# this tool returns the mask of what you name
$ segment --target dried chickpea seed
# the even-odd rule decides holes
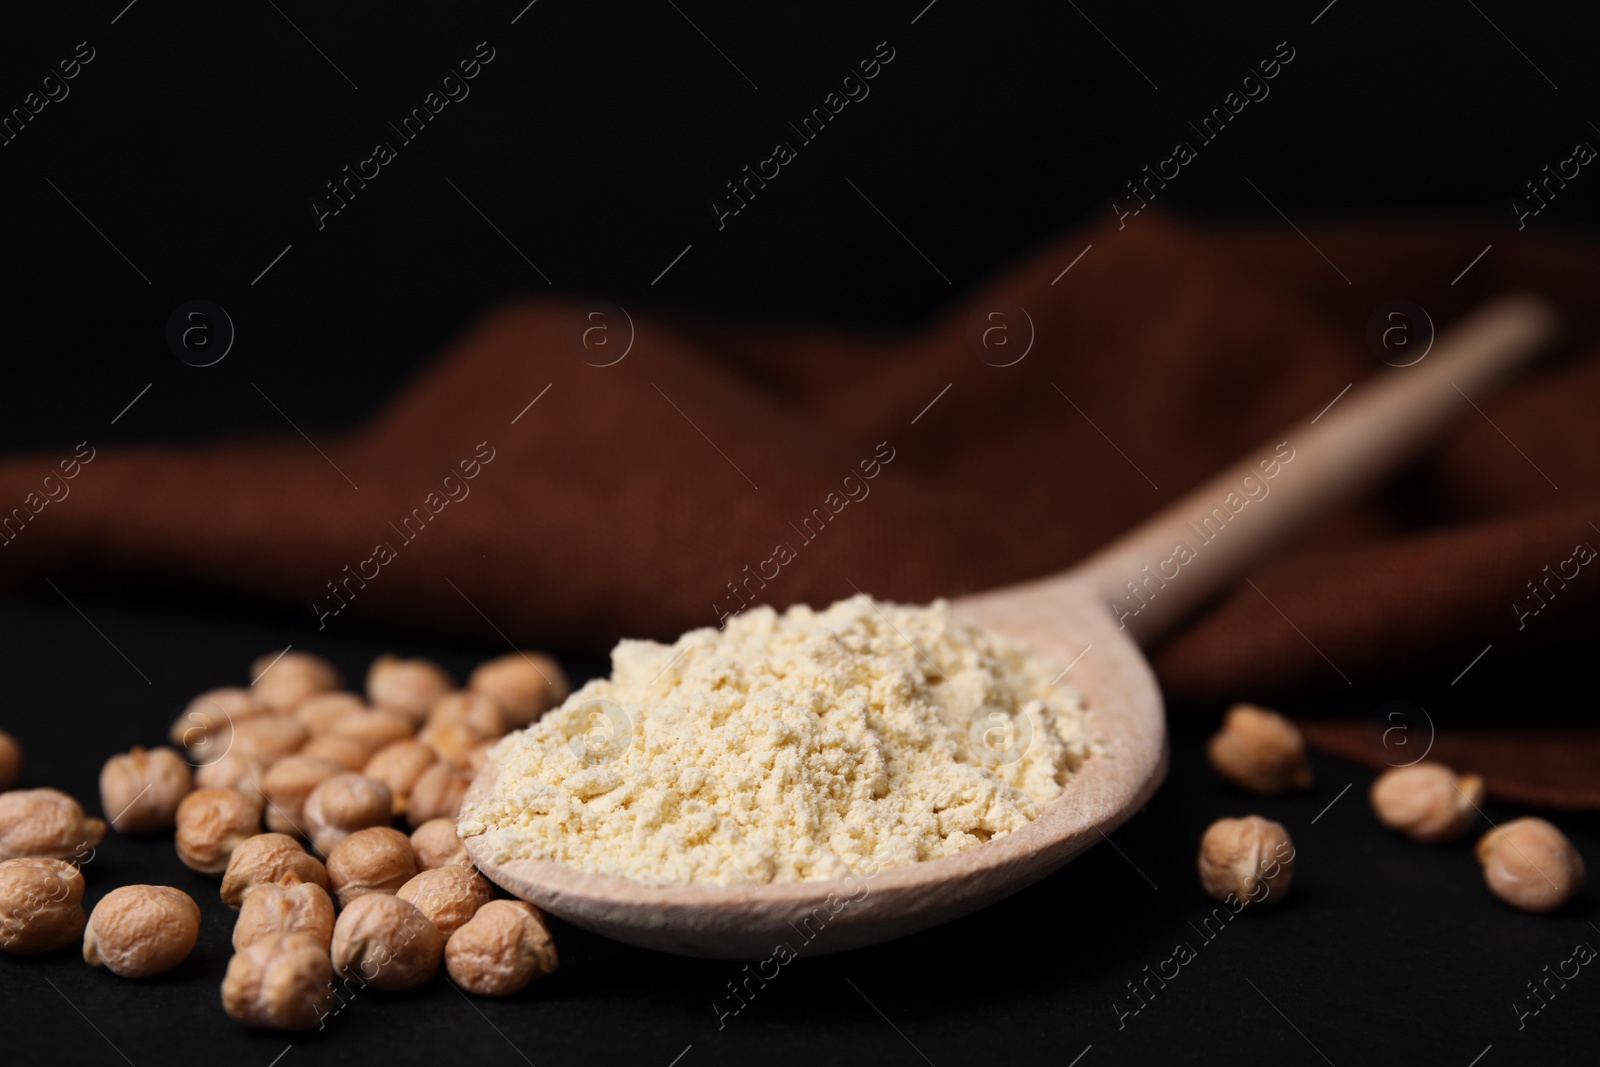
[[[211,689],[193,698],[172,725],[168,736],[173,746],[203,754],[214,761],[226,748],[234,725],[256,716],[269,713],[269,709],[258,701],[249,689],[234,687]]]
[[[234,849],[223,877],[221,895],[223,902],[231,907],[240,907],[249,891],[258,885],[275,883],[292,874],[301,882],[315,884],[325,889],[328,885],[327,873],[321,861],[307,853],[295,839],[280,833],[265,833],[248,838]]]
[[[87,916],[81,904],[85,881],[80,870],[73,864],[50,858],[23,858],[0,861],[0,950],[22,955],[40,954],[66,947],[82,938]]]
[[[459,866],[448,867],[420,872],[402,886],[396,895],[417,907],[435,926],[446,941],[486,903],[493,897],[493,887],[475,868]]]
[[[113,890],[98,902],[89,917],[83,940],[83,957],[92,966],[103,966],[123,978],[144,978],[170,970],[190,956],[198,937],[200,918],[199,906],[188,895],[172,887],[148,885],[128,885]]]
[[[1503,901],[1524,911],[1542,913],[1558,910],[1575,897],[1585,886],[1586,872],[1582,856],[1561,831],[1545,820],[1525,816],[1490,830],[1477,844],[1475,851],[1489,889]]]
[[[303,809],[306,799],[314,788],[330,778],[345,772],[344,766],[336,762],[298,753],[281,759],[268,768],[260,782],[265,799],[265,822],[269,830],[282,834],[307,834]]]
[[[314,737],[301,748],[300,755],[336,762],[348,772],[360,773],[376,750],[370,743],[349,737],[325,734],[318,737]]]
[[[493,699],[505,713],[508,727],[520,727],[531,724],[547,710],[561,703],[569,694],[569,684],[562,668],[551,658],[538,652],[516,652],[488,661],[478,666],[469,678],[468,689]]]
[[[367,894],[393,894],[418,873],[410,839],[398,830],[384,826],[356,831],[329,851],[326,864],[330,888],[337,897],[341,907],[348,907],[355,899]]]
[[[494,900],[483,905],[473,917],[456,931],[445,948],[445,959],[449,976],[463,989],[480,996],[507,996],[518,992],[534,980],[552,974],[558,966],[558,953],[540,912],[531,905],[521,901]]]
[[[230,960],[222,986],[223,1007],[232,1018],[251,1026],[289,1030],[314,1029],[333,1006],[333,969],[326,946],[309,933],[267,933],[244,948]]]
[[[411,737],[415,731],[415,723],[404,715],[396,711],[380,708],[375,708],[357,714],[345,716],[332,725],[328,736],[351,738],[368,746],[369,751],[374,752],[391,742]]]
[[[292,651],[269,653],[257,658],[251,665],[252,691],[259,702],[278,712],[291,712],[304,700],[318,693],[338,689],[342,681],[336,669],[325,659],[314,654]]]
[[[455,819],[435,818],[424,823],[415,829],[410,838],[419,870],[432,870],[454,865],[466,866],[471,862],[462,841],[457,833]]]
[[[228,753],[213,761],[200,766],[194,773],[194,784],[196,788],[213,789],[224,788],[233,790],[258,801],[265,800],[261,784],[265,770],[260,762],[242,755]]]
[[[129,753],[111,757],[102,768],[99,783],[102,808],[114,829],[127,834],[144,834],[174,828],[177,806],[192,788],[191,770],[188,764],[172,749],[158,748],[151,750],[135,747]]]
[[[100,843],[106,831],[105,821],[86,817],[78,802],[63,792],[48,787],[0,793],[0,859],[27,858],[71,859]]]
[[[358,979],[380,990],[401,991],[414,988],[426,982],[437,970],[442,959],[444,943],[440,933],[430,920],[412,904],[393,895],[367,894],[345,906],[335,924],[331,953],[335,971],[348,978]]]
[[[418,777],[438,760],[438,755],[426,743],[410,737],[391,742],[376,752],[363,769],[363,775],[384,783],[390,790],[394,800],[394,814],[404,814],[408,796]]]
[[[189,794],[179,806],[176,818],[176,847],[179,858],[186,866],[202,874],[219,875],[224,873],[235,849],[260,831],[260,806],[256,801],[230,789],[202,789]]]
[[[269,767],[274,763],[297,752],[306,742],[309,736],[305,727],[294,718],[279,714],[266,714],[237,723],[233,727],[229,752],[252,758]]]
[[[463,721],[435,720],[426,724],[418,734],[418,740],[424,743],[441,759],[457,768],[464,768],[477,748],[485,739]]]
[[[331,942],[336,913],[332,899],[321,885],[302,881],[295,875],[287,874],[279,882],[254,885],[245,894],[232,936],[233,949],[239,953],[268,934],[300,932],[315,937],[326,951]]]
[[[1213,823],[1203,835],[1198,862],[1200,878],[1206,893],[1214,899],[1226,903],[1232,898],[1243,907],[1261,903],[1274,903],[1282,900],[1292,882],[1296,852],[1286,829],[1277,822],[1253,815],[1242,818],[1226,818]]]
[[[356,694],[338,691],[316,693],[302,701],[294,711],[295,718],[305,726],[312,737],[322,736],[330,731],[333,725],[345,717],[368,710],[365,702]]]
[[[1274,711],[1247,704],[1235,704],[1226,714],[1222,729],[1210,739],[1207,750],[1210,762],[1217,772],[1234,784],[1252,792],[1269,795],[1312,786],[1313,776],[1300,731],[1286,718]]]
[[[0,791],[10,790],[20,776],[22,764],[22,749],[16,738],[4,730],[0,730]]]
[[[383,655],[374,660],[367,675],[366,688],[368,698],[373,705],[403,714],[415,725],[423,721],[429,710],[438,699],[455,688],[454,682],[438,664],[423,658],[404,659],[391,655]]]
[[[507,713],[491,698],[483,694],[464,691],[447,694],[435,703],[429,712],[424,729],[448,723],[464,726],[481,740],[497,740],[511,729],[511,723]]]
[[[1383,824],[1418,841],[1431,844],[1453,841],[1465,834],[1475,819],[1484,796],[1484,781],[1476,775],[1457,776],[1450,768],[1432,761],[1387,770],[1374,781],[1369,794],[1371,806]]]
[[[393,799],[388,788],[382,783],[359,774],[343,773],[327,779],[315,787],[307,797],[304,805],[305,827],[316,849],[326,855],[336,845],[356,830],[387,825],[392,817]]]
[[[407,803],[406,817],[413,829],[434,818],[456,819],[472,779],[469,775],[444,761],[430,767],[420,775],[414,784]]]

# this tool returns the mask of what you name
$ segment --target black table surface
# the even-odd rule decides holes
[[[1552,980],[1580,943],[1600,947],[1593,893],[1555,917],[1518,914],[1488,894],[1467,841],[1438,849],[1414,845],[1380,828],[1366,800],[1370,771],[1318,756],[1314,790],[1287,798],[1247,798],[1220,781],[1205,763],[1202,733],[1179,708],[1167,784],[1113,837],[1041,883],[979,913],[888,945],[790,962],[736,1006],[728,985],[746,986],[743,964],[673,957],[616,943],[554,920],[561,965],[556,975],[505,1001],[466,997],[440,976],[408,995],[362,991],[319,1032],[291,1034],[242,1028],[223,1012],[219,997],[234,913],[220,902],[218,884],[179,863],[169,835],[139,840],[111,833],[86,866],[88,907],[118,884],[177,885],[202,905],[201,935],[193,957],[165,976],[134,982],[86,966],[76,948],[33,959],[0,954],[0,1042],[10,1063],[299,1065],[316,1062],[438,1062],[703,1064],[764,1062],[1105,1064],[1157,1062],[1310,1064],[1421,1063],[1457,1065],[1593,1063],[1600,1026],[1600,973]],[[163,605],[85,598],[0,602],[7,728],[19,735],[28,756],[23,784],[63,787],[98,814],[97,773],[106,756],[134,745],[159,743],[188,696],[215,685],[239,683],[252,656],[304,636],[299,624],[237,606]],[[1206,924],[1213,910],[1193,870],[1198,838],[1212,819],[1250,812],[1282,821],[1299,851],[1294,885],[1281,905]],[[422,643],[346,628],[312,646],[355,679],[381,650],[433,656],[458,675],[502,648]],[[1558,819],[1593,864],[1600,852],[1594,820],[1569,816]],[[1499,822],[1519,812],[1488,803],[1485,817]],[[1167,962],[1182,943],[1188,963]]]

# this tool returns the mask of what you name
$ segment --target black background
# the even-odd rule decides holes
[[[1557,3],[1147,5],[911,3],[889,5],[477,4],[214,5],[121,1],[7,13],[0,45],[0,110],[19,106],[36,81],[87,40],[97,55],[0,155],[7,218],[2,446],[68,452],[75,441],[174,440],[284,425],[251,382],[307,429],[358,421],[485,307],[510,294],[547,291],[752,319],[905,327],[923,322],[1000,268],[1081,222],[1109,218],[1111,198],[1284,40],[1297,58],[1162,194],[1161,205],[1194,215],[1284,222],[1262,194],[1295,223],[1352,217],[1486,218],[1518,240],[1512,197],[1581,138],[1599,144],[1592,23]],[[492,1057],[515,1063],[787,1061],[1072,1063],[1131,1062],[1473,1062],[1593,1062],[1600,980],[1586,971],[1520,1031],[1510,1003],[1581,939],[1600,946],[1592,898],[1554,919],[1517,915],[1486,894],[1466,845],[1426,851],[1382,833],[1364,802],[1368,774],[1322,759],[1313,793],[1284,801],[1246,801],[1210,776],[1187,726],[1176,740],[1171,783],[1116,838],[1042,884],[980,915],[889,946],[793,964],[722,1031],[711,1006],[738,968],[635,951],[557,924],[562,972],[510,1002],[467,1001],[440,981],[409,997],[366,993],[317,1036],[249,1032],[227,1020],[218,1002],[231,916],[163,841],[108,840],[88,868],[89,904],[118,883],[176,884],[200,900],[206,916],[196,956],[165,978],[130,983],[87,968],[71,951],[43,959],[0,958],[0,1035],[19,1061],[263,1064],[342,1058]],[[458,673],[501,648],[446,646],[349,627],[310,643],[303,620],[189,592],[118,600],[73,588],[75,599],[0,602],[4,723],[27,747],[26,785],[56,784],[96,807],[94,777],[107,753],[159,740],[188,695],[240,680],[252,655],[291,642],[327,653],[354,679],[375,652],[433,654]],[[1284,820],[1298,842],[1302,867],[1286,906],[1237,920],[1120,1032],[1111,1002],[1207,912],[1191,868],[1197,838],[1210,819],[1249,810]],[[897,51],[870,90],[720,232],[707,202],[882,40]],[[470,88],[320,231],[307,203],[482,40],[496,51]],[[200,370],[175,359],[164,339],[171,310],[197,297],[226,307],[239,332],[228,359]],[[1600,197],[1585,172],[1528,229],[1592,227]],[[1600,858],[1593,819],[1561,818],[1583,852]],[[1568,659],[1541,671],[1538,690],[1581,675]]]

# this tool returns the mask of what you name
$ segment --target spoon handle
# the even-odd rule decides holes
[[[1519,295],[1499,298],[1454,324],[1419,362],[1405,367],[1381,367],[1370,379],[1316,416],[1289,427],[1210,480],[1084,561],[1062,580],[1088,583],[1141,644],[1149,646],[1186,614],[1263,562],[1316,518],[1374,486],[1434,441],[1457,418],[1470,413],[1500,380],[1546,345],[1556,333],[1556,313],[1543,299]]]

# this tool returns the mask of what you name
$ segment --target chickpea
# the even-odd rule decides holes
[[[102,807],[114,829],[127,834],[144,834],[173,828],[178,805],[192,788],[190,766],[171,749],[159,748],[150,751],[136,746],[128,754],[114,756],[105,763],[100,776],[100,791]]]
[[[471,862],[456,829],[455,819],[435,818],[424,823],[415,829],[410,838],[418,867],[422,870],[432,870],[454,865],[466,866]]]
[[[323,657],[304,652],[287,651],[282,653],[269,653],[257,658],[251,665],[252,689],[258,701],[276,711],[291,712],[305,699],[318,693],[339,688],[341,679],[336,669]]]
[[[148,885],[129,885],[112,890],[95,905],[83,936],[83,957],[92,966],[103,966],[123,978],[142,978],[168,971],[189,957],[198,939],[201,910],[190,896],[172,887]]]
[[[391,742],[411,737],[416,729],[414,723],[404,715],[395,711],[379,708],[342,717],[331,727],[330,736],[347,737],[366,744],[372,752]]]
[[[468,689],[492,698],[505,712],[509,727],[522,727],[534,722],[547,710],[560,704],[570,692],[569,683],[559,664],[549,656],[535,652],[518,652],[502,656],[479,665],[469,678]]]
[[[306,698],[295,708],[294,717],[305,726],[312,737],[322,736],[330,731],[333,725],[348,715],[368,710],[363,700],[355,694],[341,691],[330,691],[316,694]]]
[[[432,749],[440,758],[457,767],[465,767],[473,753],[485,740],[476,731],[464,722],[443,720],[431,721],[425,725],[417,738]]]
[[[393,894],[417,874],[416,860],[409,837],[391,827],[383,826],[358,830],[332,848],[327,857],[326,867],[330,886],[341,907],[348,907],[355,899],[368,894]]]
[[[426,725],[430,727],[442,723],[458,723],[467,727],[481,740],[496,740],[508,732],[511,727],[507,713],[492,699],[482,694],[470,692],[456,692],[442,697],[430,710]]]
[[[541,913],[531,905],[521,901],[493,900],[483,905],[473,917],[456,931],[445,948],[445,960],[449,975],[461,988],[479,996],[508,996],[521,990],[534,980],[552,974],[558,966],[558,955]]]
[[[265,714],[235,724],[232,730],[229,752],[254,759],[267,766],[295,753],[307,742],[308,736],[306,728],[294,718],[278,714]]]
[[[78,802],[66,794],[52,788],[37,788],[0,793],[0,859],[27,857],[65,859],[74,858],[101,841],[106,831],[106,823],[100,819],[86,818]]]
[[[368,698],[373,705],[402,713],[415,725],[422,722],[431,706],[442,696],[455,688],[454,682],[438,664],[426,659],[404,659],[391,655],[383,655],[374,660],[367,675],[366,686]]]
[[[360,773],[377,749],[369,743],[349,737],[325,734],[318,737],[314,737],[301,748],[299,755],[328,760],[339,764],[347,771]]]
[[[1312,785],[1313,777],[1300,731],[1290,721],[1274,711],[1247,704],[1236,704],[1227,712],[1222,729],[1210,739],[1207,750],[1210,761],[1218,773],[1239,787],[1259,794],[1277,794],[1293,789],[1306,789]]]
[[[292,873],[273,883],[264,883],[253,886],[245,893],[232,936],[234,951],[241,952],[268,934],[298,932],[314,936],[326,951],[331,942],[335,918],[334,905],[328,893],[321,885],[302,881]]]
[[[229,789],[202,789],[191,793],[180,803],[176,816],[176,848],[180,860],[191,869],[206,875],[220,875],[225,872],[234,850],[246,840],[260,832],[260,806],[258,801]]]
[[[486,903],[493,897],[493,886],[474,868],[463,866],[449,866],[420,872],[401,887],[396,895],[417,907],[435,926],[446,941]]]
[[[265,821],[268,829],[280,834],[306,835],[304,809],[306,799],[314,788],[334,776],[346,773],[341,763],[302,754],[286,757],[273,764],[262,777],[262,791],[266,800]]]
[[[327,779],[315,787],[307,797],[304,806],[305,822],[315,848],[325,855],[354,831],[371,827],[387,825],[392,817],[393,799],[388,788],[382,783],[359,774],[343,773]]]
[[[280,833],[265,833],[251,837],[235,848],[225,871],[221,888],[222,902],[237,909],[253,887],[274,883],[292,874],[299,882],[318,885],[326,890],[328,884],[327,873],[321,861],[307,853],[295,839]]]
[[[1496,896],[1515,907],[1528,912],[1545,913],[1560,909],[1582,891],[1586,880],[1585,866],[1581,855],[1561,831],[1544,819],[1525,817],[1497,826],[1482,837],[1475,848],[1487,885]]]
[[[1243,906],[1281,901],[1292,881],[1296,852],[1286,829],[1279,823],[1254,815],[1242,818],[1218,820],[1209,827],[1202,838],[1198,867],[1202,885],[1209,896],[1226,904],[1231,896]]]
[[[19,778],[22,766],[22,749],[16,738],[5,730],[0,730],[0,792],[11,789]]]
[[[1432,761],[1387,770],[1374,781],[1369,794],[1370,803],[1382,824],[1418,841],[1433,844],[1456,840],[1466,832],[1475,820],[1485,792],[1483,779],[1475,775],[1457,776],[1450,768]]]
[[[409,793],[418,777],[438,760],[438,756],[428,745],[417,739],[407,738],[391,742],[375,753],[363,769],[363,775],[385,783],[394,797],[394,814],[403,814]]]
[[[430,820],[441,817],[456,820],[466,793],[471,784],[471,777],[441,761],[423,772],[414,784],[407,805],[406,816],[410,825],[415,828]]]
[[[222,985],[223,1005],[230,1016],[247,1025],[288,1030],[308,1030],[314,1028],[333,1006],[333,970],[326,946],[309,933],[266,933],[231,958]]]
[[[173,746],[212,757],[226,749],[233,725],[251,718],[268,713],[269,709],[258,701],[249,689],[235,687],[211,689],[192,699],[170,728],[168,737]]]
[[[443,954],[443,938],[431,921],[413,905],[392,895],[367,894],[344,907],[335,924],[331,953],[335,970],[348,978],[358,979],[382,991],[401,991],[415,988],[428,980],[437,970]]]
[[[266,769],[259,761],[237,754],[229,753],[214,761],[199,767],[194,774],[194,783],[197,788],[214,789],[231,789],[257,801],[265,801],[261,783]]]
[[[22,858],[0,861],[0,950],[22,955],[38,954],[56,950],[76,942],[82,935],[87,917],[81,903],[84,890],[84,880],[80,870],[74,865],[58,859],[44,858]]]

